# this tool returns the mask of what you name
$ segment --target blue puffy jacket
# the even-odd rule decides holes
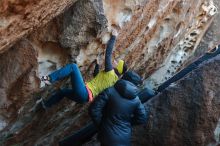
[[[89,109],[89,113],[93,121],[99,130],[99,138],[102,145],[109,146],[130,146],[131,132],[131,126],[133,125],[146,123],[147,119],[147,114],[145,109],[143,105],[137,96],[136,96],[139,90],[135,85],[128,81],[123,80],[119,80],[114,86],[107,89],[102,92],[91,104]]]

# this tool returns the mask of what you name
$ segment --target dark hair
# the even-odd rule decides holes
[[[123,79],[131,82],[137,86],[143,84],[143,80],[136,72],[132,71],[128,71],[125,73],[124,74],[121,79]]]

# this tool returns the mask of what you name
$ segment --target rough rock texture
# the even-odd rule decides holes
[[[65,100],[58,105],[46,112],[34,113],[29,113],[28,111],[39,97],[47,98],[55,90],[66,85],[67,81],[61,82],[54,86],[38,89],[44,85],[39,82],[39,76],[51,73],[54,70],[59,68],[67,63],[76,62],[79,66],[86,80],[90,79],[93,71],[92,61],[99,56],[102,62],[104,59],[105,44],[109,38],[108,28],[116,27],[120,30],[113,56],[117,61],[120,58],[125,59],[129,67],[139,72],[145,78],[149,77],[146,82],[149,86],[157,87],[162,82],[171,76],[183,66],[187,60],[196,50],[201,39],[215,17],[213,17],[216,12],[216,8],[212,2],[208,0],[198,0],[196,1],[184,0],[175,1],[171,0],[132,0],[64,0],[60,1],[56,0],[51,1],[45,0],[31,1],[21,0],[17,1],[11,0],[2,0],[0,3],[0,58],[1,62],[0,67],[0,132],[0,144],[9,145],[17,144],[24,145],[56,145],[58,140],[84,125],[89,120],[85,106],[77,105],[73,102]]]
[[[218,14],[216,15],[214,20],[213,21],[213,22],[207,31],[205,35],[202,39],[199,45],[197,50],[196,50],[194,55],[193,55],[192,59],[201,55],[210,48],[211,48],[220,42],[220,30],[217,28],[219,28],[220,20],[220,13],[216,13]],[[218,8],[220,8],[220,4],[218,0],[214,0],[215,6]]]
[[[47,23],[56,16],[63,12],[64,10],[69,8],[75,1],[76,0],[65,0],[61,1],[57,0],[53,1],[43,0],[16,0],[18,1],[12,0],[4,0],[0,2],[0,52],[2,52],[8,49],[15,44],[15,42],[19,40],[26,35],[32,31],[35,30],[43,25]]]
[[[172,46],[167,46],[166,47],[167,43],[164,43],[165,47],[172,48],[164,57],[164,59],[158,66],[158,70],[156,70],[154,74],[150,76],[147,80],[147,84],[152,86],[156,86],[156,87],[165,81],[176,73],[180,68],[184,66],[186,62],[190,62],[188,60],[192,54],[194,54],[202,38],[202,37],[208,28],[212,21],[211,16],[217,12],[217,8],[214,6],[212,2],[208,3],[204,2],[200,8],[200,11],[194,11],[196,17],[192,18],[186,14],[189,13],[191,9],[190,8],[184,16],[181,15],[180,18],[185,18],[187,19],[177,25],[180,25],[175,27],[179,29],[171,40],[170,45],[172,45],[176,39],[180,34],[182,29],[186,24],[184,23],[189,21],[188,20],[192,19],[192,23],[189,23],[189,26],[186,27],[187,32],[182,39],[177,41],[180,41],[172,47]],[[181,7],[176,9],[180,10],[184,3],[179,2],[177,6]],[[164,53],[164,46],[162,46],[162,48],[158,51],[156,53],[160,52]],[[170,33],[174,31],[175,29],[171,30],[166,30]],[[149,60],[152,62],[158,62],[158,60]],[[168,29],[169,28],[173,25],[168,25]],[[194,10],[194,6],[190,7]],[[185,10],[185,6],[183,7],[184,9],[182,10]],[[190,6],[192,5],[188,3]]]
[[[219,72],[220,70],[220,57],[219,55],[214,59],[202,64],[199,68],[189,74],[185,77],[166,89],[164,92],[155,97],[150,101],[146,105],[150,107],[151,111],[150,114],[151,114],[149,122],[146,126],[136,128],[134,133],[133,142],[136,145],[140,145],[157,146],[161,145],[166,146],[206,146],[211,145],[213,146],[218,144],[219,140],[215,141],[214,132],[218,122],[220,114],[219,110],[220,106],[220,83],[220,76]]]
[[[17,113],[17,110],[31,97],[27,97],[27,94],[28,95],[34,91],[34,89],[39,88],[39,84],[40,82],[38,78],[36,76],[37,56],[36,52],[33,47],[29,44],[27,40],[22,40],[5,53],[0,55],[1,68],[0,73],[1,78],[0,79],[0,93],[1,97],[0,104],[1,109],[0,112],[0,118],[1,122],[3,119],[3,125],[5,125],[4,119],[8,120],[12,118],[15,118],[14,113]],[[2,127],[1,123],[0,127]]]
[[[197,50],[196,51],[194,55],[195,55],[195,57],[199,56],[200,55],[205,51],[208,49],[206,48],[211,48],[211,46],[213,46],[217,44],[219,44],[220,36],[220,30],[217,28],[219,28],[220,20],[220,13],[218,13],[212,24],[208,30],[206,34],[201,41],[200,45],[199,45]],[[220,139],[220,120],[218,120],[218,123],[214,132],[215,136],[215,140],[214,144],[210,144],[210,146],[213,145],[219,145]],[[220,4],[219,1],[215,0],[214,0],[215,4],[218,8],[220,8]]]

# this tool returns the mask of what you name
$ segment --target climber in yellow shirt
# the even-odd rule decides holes
[[[90,81],[86,83],[84,81],[77,65],[73,63],[74,64],[69,64],[47,76],[43,76],[40,80],[46,83],[44,84],[51,84],[68,76],[72,77],[71,78],[72,88],[70,89],[62,89],[58,91],[53,95],[46,100],[46,101],[41,98],[41,99],[37,101],[37,103],[33,109],[35,111],[43,107],[44,108],[46,109],[57,103],[62,99],[66,97],[78,103],[85,103],[93,100],[93,98],[107,88],[110,87],[115,84],[118,79],[118,75],[119,76],[125,72],[126,72],[127,68],[123,60],[120,60],[115,68],[113,68],[112,61],[112,53],[116,38],[117,34],[118,34],[116,30],[112,30],[112,35],[110,39],[107,44],[105,56],[105,70],[99,72],[99,66],[96,60],[96,64],[94,74],[94,78]]]

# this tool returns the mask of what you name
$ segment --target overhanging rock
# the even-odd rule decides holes
[[[65,100],[47,112],[41,112],[31,115],[28,111],[34,104],[37,98],[41,97],[46,98],[57,88],[54,86],[46,88],[34,95],[32,94],[39,91],[40,84],[38,76],[47,74],[69,62],[76,61],[79,66],[85,80],[91,78],[93,68],[91,66],[91,62],[100,54],[101,60],[104,60],[105,42],[110,34],[106,31],[106,27],[114,25],[120,28],[113,57],[115,59],[123,58],[131,69],[137,71],[145,78],[151,76],[154,81],[154,85],[158,85],[165,80],[174,74],[178,69],[182,67],[189,56],[192,55],[205,32],[212,21],[216,9],[211,2],[211,0],[196,0],[198,1],[186,0],[177,1],[169,0],[137,0],[133,1],[127,0],[80,0],[76,1],[72,0],[66,0],[62,1],[36,0],[29,1],[23,0],[5,0],[0,2],[0,58],[1,62],[0,67],[0,91],[1,95],[0,102],[0,142],[2,138],[6,145],[20,144],[29,145],[54,145],[65,136],[79,129],[87,123],[89,118],[87,114],[86,106],[76,104]],[[166,70],[171,67],[173,70]],[[107,37],[99,37],[103,35]]]
[[[219,141],[219,132],[217,128],[217,125],[220,118],[220,110],[219,112],[220,104],[220,73],[220,56],[218,55],[217,57],[207,62],[202,64],[199,68],[195,70],[182,79],[173,84],[161,93],[146,104],[146,106],[149,106],[151,110],[149,123],[145,126],[136,128],[134,133],[133,142],[136,145],[146,145],[153,146],[157,145],[166,146],[193,146],[216,145]],[[217,133],[217,135],[213,134]]]

